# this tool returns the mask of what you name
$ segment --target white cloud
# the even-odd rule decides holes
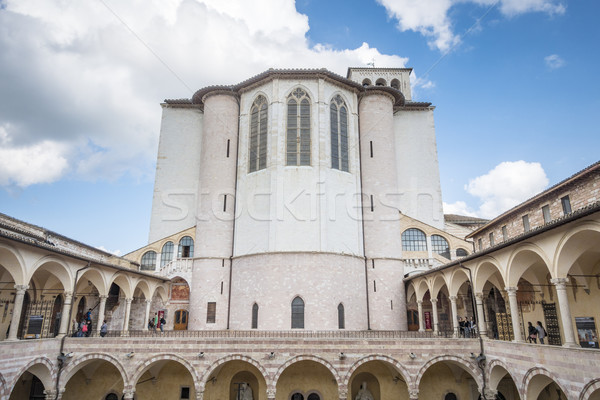
[[[320,44],[310,48],[306,36],[309,28],[307,16],[296,12],[294,0],[272,1],[164,0],[84,1],[8,0],[0,13],[0,77],[0,141],[5,157],[0,172],[0,186],[14,183],[23,186],[56,180],[68,173],[84,179],[114,179],[124,174],[142,177],[153,177],[161,113],[159,105],[165,98],[190,98],[195,90],[214,84],[234,84],[270,68],[327,68],[344,76],[349,65],[364,65],[374,57],[382,67],[404,67],[408,59],[394,55],[384,55],[366,43],[357,48],[336,50]],[[27,171],[20,170],[33,153],[49,164],[29,161]],[[159,61],[147,47],[160,57]]]
[[[481,203],[476,215],[483,218],[493,218],[542,191],[548,184],[548,179],[540,163],[521,161],[512,162],[502,162],[486,174],[470,180],[465,189],[468,193],[478,198]]]
[[[102,251],[112,254],[116,256],[120,256],[122,255],[122,251],[120,250],[109,250],[107,249],[103,246],[97,246],[96,248]]]
[[[565,61],[560,56],[556,54],[551,54],[553,55],[545,56],[544,60],[548,68],[552,69],[556,69],[560,68],[565,65]]]
[[[433,48],[437,48],[444,53],[460,42],[460,36],[454,32],[451,19],[449,15],[452,7],[460,3],[473,3],[488,7],[494,4],[498,1],[495,0],[376,0],[385,7],[389,15],[398,21],[398,28],[402,31],[413,30],[429,38],[429,45]],[[500,12],[506,16],[513,16],[529,12],[541,12],[551,15],[557,15],[564,14],[566,7],[557,0],[501,0],[499,4]]]
[[[463,201],[458,201],[454,203],[443,203],[443,210],[444,214],[454,214],[459,215],[476,217],[478,215]]]

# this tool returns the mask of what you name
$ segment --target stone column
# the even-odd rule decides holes
[[[129,329],[129,322],[130,314],[132,299],[130,298],[126,298],[126,306],[125,313],[122,330],[126,333]]]
[[[423,302],[422,300],[418,300],[417,302],[418,308],[419,328],[419,332],[421,332],[425,331],[424,325],[423,314],[423,308],[422,304]]]
[[[348,388],[345,386],[341,386],[338,388],[339,396],[339,400],[347,400],[348,398]]]
[[[519,313],[516,294],[517,290],[517,287],[505,287],[508,295],[509,304],[511,312],[511,317],[512,321],[514,338],[514,342],[519,342],[523,343],[524,341],[521,330],[520,325],[519,317]]]
[[[431,299],[432,308],[433,320],[433,327],[434,333],[438,334],[439,332],[439,324],[438,315],[437,304],[438,300],[436,299]]]
[[[145,312],[145,316],[142,327],[143,330],[148,330],[148,323],[150,316],[150,312],[151,304],[152,300],[147,300],[146,298],[145,303],[146,303]]]
[[[276,396],[276,389],[274,388],[268,388],[267,391],[267,399],[270,400],[275,400]]]
[[[484,338],[487,337],[487,325],[485,320],[483,304],[483,293],[479,292],[475,294],[476,300],[477,319],[479,335]]]
[[[419,390],[417,389],[410,389],[409,392],[409,399],[412,400],[418,400],[419,398]]]
[[[19,326],[20,319],[22,311],[23,302],[26,291],[29,287],[28,285],[15,285],[16,292],[15,296],[13,309],[13,313],[10,324],[10,329],[9,334],[7,340],[17,340],[17,334]]]
[[[126,400],[133,400],[134,398],[135,393],[135,389],[131,389],[125,389],[123,392],[123,399]]]
[[[460,328],[458,323],[457,308],[457,296],[450,296],[451,306],[451,314],[452,324],[454,332],[454,337],[458,337],[460,332]]]
[[[580,347],[575,340],[575,335],[574,335],[572,319],[567,292],[566,290],[567,278],[557,278],[551,279],[551,283],[555,285],[557,296],[557,300],[559,304],[560,314],[564,336],[564,347]]]
[[[102,324],[103,324],[105,316],[105,311],[106,303],[108,296],[106,295],[100,295],[99,297],[100,299],[98,316],[96,324],[96,332],[100,332]]]
[[[482,398],[486,400],[496,400],[498,391],[491,389],[487,388],[483,391],[485,392],[481,394]]]
[[[70,311],[72,306],[73,292],[69,291],[65,291],[64,294],[65,299],[64,302],[61,314],[60,324],[59,329],[58,336],[63,336],[67,334],[70,324],[69,317]]]

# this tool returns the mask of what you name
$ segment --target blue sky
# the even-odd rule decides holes
[[[389,0],[352,2],[303,0],[296,2],[263,0],[258,2],[203,0],[143,1],[139,0],[83,2],[76,1],[0,0],[0,193],[0,211],[100,248],[127,253],[147,243],[160,115],[160,102],[166,98],[190,97],[193,91],[209,84],[233,84],[271,67],[325,67],[344,76],[348,66],[364,66],[374,58],[376,66],[414,68],[413,99],[432,102],[436,107],[435,117],[442,190],[447,211],[490,217],[599,160],[600,134],[595,121],[600,104],[599,61],[597,17],[600,7],[597,1],[513,0]]]

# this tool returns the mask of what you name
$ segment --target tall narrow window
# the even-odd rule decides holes
[[[338,328],[341,329],[345,329],[345,313],[343,304],[340,303],[338,306]]]
[[[178,248],[178,257],[181,258],[191,258],[193,257],[194,249],[194,243],[193,239],[189,236],[185,236],[180,240]]]
[[[528,232],[530,229],[530,227],[528,215],[524,215],[522,218],[523,225],[524,229],[524,232]]]
[[[348,123],[347,108],[341,96],[335,96],[330,105],[330,124],[332,168],[348,172]]]
[[[293,299],[291,307],[291,328],[293,329],[297,328],[298,329],[304,329],[304,302],[299,296]]]
[[[207,318],[206,322],[209,323],[215,323],[216,319],[216,302],[208,302],[207,307]]]
[[[561,198],[561,202],[563,210],[564,215],[570,214],[572,211],[570,201],[570,199],[568,195]]]
[[[310,99],[308,95],[304,90],[297,88],[288,96],[287,105],[287,134],[286,138],[287,152],[287,158],[286,165],[293,166],[310,165],[311,159],[311,141],[310,134],[311,112]]]
[[[480,237],[478,240],[478,248],[480,252],[483,249],[482,240]]]
[[[546,205],[542,207],[542,211],[544,223],[547,223],[551,221],[551,219],[550,210],[548,205]]]
[[[508,239],[508,237],[507,228],[505,224],[503,227],[502,225],[502,229],[503,241],[507,241]]]
[[[251,329],[257,329],[258,325],[258,316],[259,306],[255,303],[254,302],[252,309],[252,316]]]
[[[489,243],[490,247],[494,246],[495,245],[494,238],[494,233],[492,232],[490,233],[489,234]]]
[[[266,168],[267,150],[267,137],[268,115],[268,106],[265,96],[259,95],[251,107],[250,130],[250,141],[249,168],[249,172],[252,172]]]
[[[173,260],[174,247],[173,242],[170,241],[166,243],[163,246],[161,254],[161,262],[160,264],[161,268]]]

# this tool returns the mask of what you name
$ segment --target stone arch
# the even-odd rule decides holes
[[[387,86],[387,83],[385,79],[383,78],[379,78],[378,80],[377,78],[375,85],[378,86]]]
[[[299,83],[294,85],[287,91],[286,91],[283,97],[285,99],[285,103],[287,106],[287,99],[289,98],[293,91],[299,88],[306,92],[307,96],[310,100],[311,108],[311,116],[313,116],[312,109],[313,104],[316,102],[317,96],[305,85]],[[285,116],[286,114],[287,116],[287,110],[286,112]]]
[[[300,355],[294,357],[290,359],[280,366],[276,372],[273,376],[270,387],[275,388],[280,377],[283,372],[290,366],[295,363],[302,361],[311,361],[316,362],[322,365],[330,371],[335,378],[339,388],[342,381],[340,376],[337,370],[333,366],[333,365],[324,359],[316,356],[308,355]]]
[[[414,380],[414,387],[416,390],[419,386],[422,378],[427,370],[433,365],[437,363],[446,361],[457,365],[470,374],[477,384],[480,389],[482,386],[482,379],[476,368],[470,362],[463,358],[455,356],[449,355],[443,355],[434,358],[430,360],[421,367]]]
[[[13,386],[9,386],[1,372],[0,375],[0,397],[1,399],[8,398],[8,397],[10,394],[11,393],[7,393],[8,388]]]
[[[147,280],[143,278],[139,278],[141,279],[136,280],[134,284],[134,288],[133,292],[135,293],[135,291],[139,288],[143,295],[146,300],[151,300],[152,298],[152,290]]]
[[[156,285],[151,291],[151,296],[148,298],[151,299],[155,296],[157,296],[161,299],[163,303],[166,303],[169,299],[168,290],[164,287],[169,284],[166,281],[165,283]],[[186,282],[187,284],[187,279]],[[188,286],[189,288],[189,283]]]
[[[64,390],[68,382],[78,371],[86,365],[94,361],[106,361],[115,367],[119,371],[125,387],[127,384],[127,374],[123,366],[119,360],[109,354],[103,353],[90,353],[77,358],[68,364],[60,378],[60,388]]]
[[[552,273],[550,260],[548,258],[541,248],[532,243],[524,243],[524,244],[517,246],[510,255],[507,264],[507,269],[505,279],[505,283],[509,286],[516,287],[520,278],[522,277],[525,272],[535,265],[537,261],[542,261],[545,265],[549,273]]]
[[[487,364],[485,372],[489,379],[488,380],[490,389],[497,390],[498,385],[504,376],[508,375],[512,379],[516,387],[518,381],[510,372],[509,368],[501,361],[497,359],[494,359]],[[504,370],[504,373],[501,371]]]
[[[197,394],[202,387],[204,385],[200,382],[198,374],[195,367],[187,360],[175,354],[163,353],[152,357],[141,363],[135,370],[130,379],[127,386],[135,388],[137,382],[150,366],[159,361],[174,361],[184,366],[190,373],[193,379],[196,392]]]
[[[13,380],[7,387],[9,391],[8,391],[7,395],[9,395],[19,379],[25,372],[29,372],[37,377],[42,383],[46,389],[53,389],[56,381],[56,374],[54,366],[48,358],[44,357],[39,357],[32,360],[22,368],[19,371],[15,376]]]
[[[436,299],[440,291],[444,286],[448,287],[445,275],[442,273],[438,274],[436,274],[433,278],[430,283],[431,291],[430,289],[430,294],[432,299]]]
[[[349,116],[348,120],[348,124],[350,124],[350,115],[355,111],[351,109],[351,104],[352,104],[345,94],[343,92],[339,91],[335,91],[329,98],[327,104],[330,105],[335,97],[338,95],[342,98],[348,110],[348,114]]]
[[[551,274],[555,277],[566,277],[570,269],[580,256],[595,246],[597,246],[598,237],[600,237],[600,224],[591,221],[587,221],[570,230],[561,237],[555,251]],[[570,249],[572,241],[577,241],[577,249]]]
[[[506,287],[506,283],[503,272],[499,262],[494,258],[488,256],[481,260],[476,266],[473,272],[474,288],[476,292],[482,292],[486,282],[497,272],[499,273],[500,277],[504,283],[504,287]]]
[[[600,389],[600,379],[596,379],[587,383],[584,387],[580,395],[578,400],[589,400],[589,399],[593,393]]]
[[[265,92],[261,90],[256,92],[250,100],[248,104],[247,113],[249,115],[252,108],[255,102],[260,96],[264,97],[268,108],[270,107],[271,101],[269,95]]]
[[[555,375],[550,372],[544,368],[540,367],[535,367],[528,370],[524,376],[522,384],[522,398],[525,400],[530,400],[529,395],[530,385],[533,379],[538,376],[545,376],[550,381],[554,383],[566,394],[569,393],[564,388],[559,382]],[[540,390],[544,388],[549,382],[543,386]],[[537,394],[533,399],[533,400],[537,399]]]
[[[461,268],[456,268],[449,277],[448,282],[448,288],[450,296],[456,296],[461,287],[464,283],[469,281],[469,276],[465,270]]]
[[[356,361],[350,368],[344,377],[342,382],[343,386],[348,386],[350,378],[355,371],[362,365],[368,362],[375,361],[379,361],[386,362],[392,365],[400,374],[410,389],[413,383],[411,379],[411,375],[409,371],[399,362],[395,359],[391,357],[380,354],[375,354],[364,357]]]
[[[239,354],[233,354],[226,356],[219,359],[212,364],[210,368],[206,370],[202,376],[199,384],[203,387],[206,380],[216,370],[222,365],[228,362],[233,361],[241,361],[246,362],[257,368],[262,375],[265,380],[267,387],[271,387],[270,376],[266,369],[256,360],[250,357]]]
[[[117,272],[110,279],[108,287],[113,283],[117,284],[123,293],[126,298],[133,298],[134,289],[131,278],[130,276],[122,272]]]
[[[0,255],[2,258],[2,266],[7,270],[14,280],[16,285],[24,285],[28,283],[26,280],[26,265],[24,260],[22,256],[17,249],[10,245],[4,242],[0,242]]]
[[[430,290],[429,285],[429,284],[425,278],[421,279],[420,279],[416,286],[416,292],[415,290],[416,299],[417,301],[421,300],[422,301],[426,293]]]
[[[77,286],[79,286],[84,279],[88,280],[95,286],[98,291],[99,295],[107,295],[109,287],[106,282],[106,275],[99,270],[95,268],[91,268],[84,271],[78,279]]]
[[[73,277],[71,273],[71,269],[65,260],[59,257],[52,255],[48,256],[45,256],[36,261],[29,272],[29,279],[33,279],[34,276],[39,270],[47,268],[45,266],[52,267],[47,269],[49,273],[58,279],[65,291],[73,291]]]

